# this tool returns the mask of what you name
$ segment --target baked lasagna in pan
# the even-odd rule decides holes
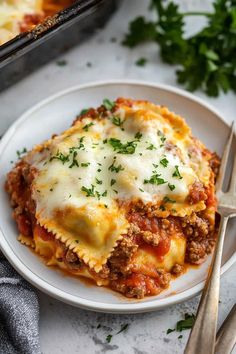
[[[171,278],[184,272],[189,264],[201,264],[214,247],[216,234],[215,217],[216,213],[215,180],[219,165],[219,160],[216,154],[212,153],[197,139],[192,136],[191,131],[183,118],[171,112],[166,108],[146,101],[118,98],[115,102],[105,99],[99,108],[83,110],[68,130],[36,146],[21,159],[7,176],[6,189],[9,194],[14,211],[13,216],[17,223],[20,235],[19,241],[35,250],[35,252],[44,258],[48,266],[56,266],[71,274],[93,279],[98,286],[106,286],[129,297],[142,298],[146,296],[158,294],[169,285]]]
[[[65,8],[70,5],[75,1],[72,0],[0,0],[0,45],[10,40],[19,34],[31,30],[35,26],[44,20],[45,17],[50,16]]]

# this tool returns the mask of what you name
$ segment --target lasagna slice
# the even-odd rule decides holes
[[[181,117],[169,111],[166,107],[158,106],[146,101],[118,98],[114,103],[106,99],[99,108],[84,110],[76,119],[69,129],[36,146],[21,159],[7,176],[6,189],[10,196],[12,205],[14,209],[13,216],[17,223],[20,235],[19,240],[45,259],[47,265],[55,265],[71,274],[91,278],[100,286],[106,286],[127,296],[141,298],[145,296],[158,294],[169,285],[172,276],[181,275],[187,268],[188,264],[201,264],[212,250],[215,243],[216,228],[215,224],[216,202],[214,185],[219,165],[219,158],[204,147],[201,142],[192,136],[190,128]]]

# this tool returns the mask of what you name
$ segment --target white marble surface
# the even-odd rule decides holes
[[[72,85],[98,80],[117,78],[141,79],[164,83],[176,86],[174,68],[164,64],[159,59],[156,45],[144,45],[132,51],[119,45],[128,22],[136,15],[145,13],[149,1],[135,0],[123,1],[123,4],[104,29],[99,31],[84,43],[59,58],[67,60],[67,65],[62,67],[58,66],[55,61],[45,66],[13,87],[0,94],[0,136],[11,123],[24,111],[40,100],[60,90]],[[75,308],[57,301],[39,292],[40,302],[40,333],[42,353],[47,354],[66,354],[81,353],[91,354],[95,353],[134,354],[158,353],[167,354],[182,353],[188,336],[188,331],[182,332],[184,338],[178,339],[179,332],[166,335],[166,330],[173,327],[185,312],[195,312],[198,304],[198,297],[181,304],[158,312],[135,315],[114,315],[93,313]],[[223,321],[236,299],[236,264],[223,276],[221,284],[221,301],[219,311],[219,325]],[[195,93],[211,103],[222,112],[224,119],[229,122],[233,119],[236,120],[236,96],[232,94],[223,95],[216,99],[211,99],[200,93]],[[210,3],[199,0],[183,1],[185,8],[195,8],[209,7]],[[122,324],[129,324],[128,329],[120,334],[113,337],[110,344],[106,343],[106,335],[116,333]],[[137,59],[143,56],[148,59],[148,64],[144,67],[138,67],[134,64]],[[188,31],[194,31],[199,23],[193,20],[188,23]],[[109,41],[113,37],[117,38],[116,44]],[[92,62],[92,67],[86,66],[87,62]],[[102,326],[97,329],[98,323]]]

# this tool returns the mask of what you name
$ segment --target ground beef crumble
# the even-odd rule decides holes
[[[206,257],[212,250],[215,244],[215,233],[214,229],[207,219],[203,217],[201,212],[199,213],[194,213],[189,217],[184,217],[182,223],[183,231],[187,238],[186,261],[193,264],[200,264],[204,261]]]
[[[182,265],[176,263],[171,270],[171,272],[173,275],[178,276],[182,274],[183,272],[184,274],[185,269],[186,268]]]
[[[190,188],[188,198],[188,202],[192,205],[199,202],[200,201],[205,201],[207,198],[206,190],[201,182],[195,182]]]
[[[138,246],[135,242],[133,235],[135,235],[136,234],[131,232],[135,230],[136,230],[135,226],[131,226],[131,229],[128,234],[123,237],[123,238],[118,244],[108,261],[108,265],[111,271],[111,276],[113,279],[117,279],[121,274],[125,275],[129,274],[131,270],[130,267],[130,261],[133,255],[137,250]]]

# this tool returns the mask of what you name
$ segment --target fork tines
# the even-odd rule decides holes
[[[216,190],[217,194],[222,193],[222,189],[226,172],[227,167],[230,153],[233,141],[234,133],[234,120],[231,125],[231,129],[230,132],[229,137],[225,146],[221,162],[218,178],[217,177]],[[236,154],[235,154],[233,170],[232,172],[229,190],[230,194],[235,192],[236,180]]]

